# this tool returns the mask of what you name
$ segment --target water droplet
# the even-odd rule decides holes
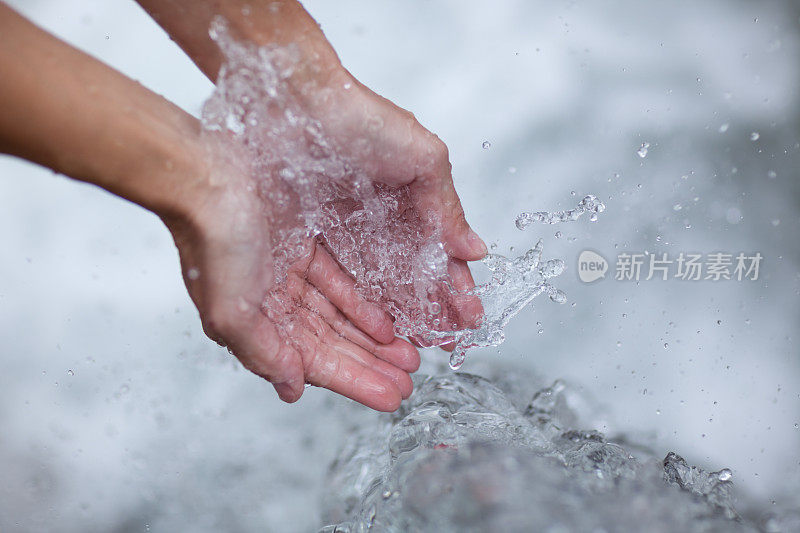
[[[487,140],[482,143],[482,148],[486,150],[487,150],[491,147],[491,143]]]
[[[637,152],[640,158],[645,158],[648,154],[648,149],[650,148],[650,144],[647,142],[643,142]]]
[[[187,277],[191,280],[196,280],[198,279],[200,275],[200,271],[196,268],[193,267],[188,269],[187,273]]]
[[[760,138],[760,134],[757,132],[752,132],[750,136],[750,140],[752,141],[756,141]]]
[[[661,415],[661,411],[660,409],[656,409],[656,415]]]
[[[728,130],[729,126],[729,124],[728,123],[724,123],[718,128],[719,133],[724,133]]]
[[[457,370],[463,365],[465,358],[465,354],[457,349],[457,350],[452,353],[450,357],[449,365],[452,370]]]
[[[557,289],[551,294],[550,295],[550,299],[554,302],[560,304],[561,304],[565,303],[567,299],[566,294],[562,291]]]
[[[665,341],[664,346],[664,348],[667,349],[669,348],[668,342],[667,344]]]
[[[726,212],[726,219],[728,223],[733,224],[737,224],[741,222],[742,218],[742,212],[736,207],[734,206],[729,208]]]
[[[773,170],[769,170],[767,174],[768,178],[770,179],[774,179],[777,177],[777,173]]]
[[[556,239],[557,238],[561,238],[562,237],[562,233],[561,231],[557,231],[555,234]]]
[[[74,371],[72,369],[68,369],[70,370],[67,370],[67,374],[70,376],[74,376]]]
[[[724,468],[718,472],[717,476],[720,481],[728,481],[732,478],[732,474],[731,470],[727,468]]]

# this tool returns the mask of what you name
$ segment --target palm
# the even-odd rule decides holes
[[[268,206],[245,187],[235,187],[228,181],[221,196],[204,203],[202,213],[193,228],[171,226],[180,253],[184,276],[190,295],[200,311],[204,329],[211,338],[228,347],[248,369],[272,382],[281,399],[291,402],[300,398],[306,383],[327,388],[375,409],[393,411],[413,389],[409,374],[419,366],[419,354],[409,343],[394,337],[392,322],[388,315],[358,295],[353,281],[329,255],[322,244],[310,238],[306,242],[306,254],[291,267],[285,283],[275,288],[269,232],[266,221]],[[274,309],[288,303],[289,309]]]

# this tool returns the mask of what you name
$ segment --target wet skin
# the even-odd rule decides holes
[[[284,289],[290,294],[297,320],[284,337],[263,305],[275,283],[263,200],[252,193],[252,178],[221,152],[211,136],[203,135],[198,120],[151,91],[39,29],[0,2],[0,133],[0,150],[46,166],[59,173],[94,184],[149,209],[164,221],[178,247],[185,283],[209,337],[230,349],[246,368],[270,381],[283,401],[298,401],[306,383],[324,387],[378,410],[394,411],[413,388],[408,374],[419,368],[419,353],[408,341],[395,337],[391,316],[359,296],[354,283],[318,240],[308,239],[308,252],[292,269]],[[185,0],[139,0],[141,4],[213,81],[219,70],[222,57],[207,32],[213,16],[223,14],[239,39],[258,45],[294,43],[302,53],[301,65],[288,81],[303,98],[309,115],[315,117],[344,152],[358,144],[359,150],[344,154],[377,181],[392,186],[409,185],[416,208],[430,225],[440,227],[444,246],[450,258],[454,286],[464,290],[474,285],[466,262],[484,257],[487,247],[468,225],[453,185],[446,145],[408,113],[360,84],[342,65],[316,23],[297,2]],[[364,116],[380,120],[380,129],[367,128]]]

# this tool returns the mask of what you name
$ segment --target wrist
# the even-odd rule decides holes
[[[201,128],[198,120],[150,93],[146,102],[133,111],[122,114],[114,126],[115,140],[105,155],[94,161],[86,180],[94,183],[113,193],[152,211],[161,217],[178,215],[186,210],[192,196],[196,195],[204,180],[206,158],[201,139]]]

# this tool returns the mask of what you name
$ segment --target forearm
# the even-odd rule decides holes
[[[261,46],[268,45],[285,46],[293,43],[299,48],[303,59],[295,76],[303,82],[311,80],[323,80],[330,76],[339,74],[343,69],[336,54],[316,22],[305,10],[299,2],[292,0],[136,0],[165,30],[171,37],[212,81],[216,80],[223,58],[216,44],[210,39],[209,30],[213,18],[218,15],[226,20],[235,38]]]
[[[0,2],[0,151],[25,158],[77,179],[93,183],[161,214],[167,214],[176,209],[181,195],[187,194],[192,185],[185,183],[186,169],[196,164],[200,126],[197,120],[144,87],[36,27]]]

